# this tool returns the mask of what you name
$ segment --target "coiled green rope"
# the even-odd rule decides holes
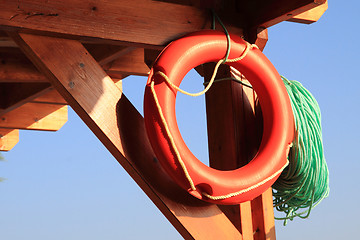
[[[321,127],[321,116],[319,107],[317,102],[310,92],[303,87],[302,84],[296,81],[290,81],[283,77],[282,78],[290,98],[295,120],[296,134],[293,146],[290,150],[288,158],[290,163],[273,186],[274,206],[277,210],[286,214],[285,217],[275,218],[278,220],[284,220],[284,226],[290,220],[294,220],[294,217],[307,218],[313,208],[329,195],[329,186],[328,169],[325,160],[323,150]]]

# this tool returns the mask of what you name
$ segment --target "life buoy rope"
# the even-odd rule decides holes
[[[192,94],[185,92],[178,87],[183,77],[191,68],[196,67],[199,63],[203,63],[217,59],[216,70],[225,60],[220,57],[226,47],[226,40],[221,32],[213,31],[202,31],[178,40],[169,45],[158,58],[150,74],[145,93],[144,104],[144,115],[147,132],[155,153],[165,170],[177,183],[191,194],[201,199],[219,204],[234,204],[252,199],[263,192],[273,183],[288,164],[287,157],[287,152],[292,141],[294,129],[291,108],[284,86],[279,84],[280,77],[267,59],[262,56],[259,50],[252,54],[251,60],[239,65],[240,61],[244,60],[254,47],[240,38],[232,36],[233,43],[230,55],[233,59],[227,59],[225,64],[230,64],[245,74],[253,75],[247,78],[254,85],[256,90],[260,90],[259,99],[263,101],[260,93],[270,95],[263,98],[269,101],[268,106],[272,108],[270,112],[265,110],[264,117],[265,123],[263,141],[258,154],[251,162],[244,167],[233,171],[221,171],[210,168],[203,164],[192,154],[183,141],[177,127],[174,106],[177,91],[193,96],[204,94],[210,87],[215,78],[215,73],[207,87],[200,93]],[[273,75],[264,79],[254,74],[255,70],[249,67],[255,58],[256,67],[264,68],[263,63],[268,69],[264,71]],[[272,88],[271,84],[276,84],[275,93],[269,94],[268,88]],[[278,132],[276,139],[271,136],[275,125]],[[277,106],[285,109],[284,114],[273,109]],[[209,57],[207,52],[215,53],[216,57]],[[272,153],[269,147],[276,147]],[[246,65],[244,69],[238,69],[242,65]],[[272,131],[267,131],[265,127],[270,127]],[[280,116],[272,117],[273,112]],[[274,120],[280,121],[272,126]],[[278,127],[283,124],[284,130]],[[270,85],[262,81],[270,81]],[[260,63],[256,58],[261,59]],[[192,53],[187,50],[192,49]]]

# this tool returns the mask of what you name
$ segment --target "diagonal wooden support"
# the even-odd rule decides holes
[[[18,142],[19,140],[19,130],[17,129],[6,129],[0,128],[0,151],[8,151],[12,149]]]
[[[58,39],[49,37],[21,34],[17,36],[13,36],[17,43],[27,55],[48,78],[59,92],[101,141],[168,219],[185,239],[242,239],[242,236],[216,205],[205,203],[192,197],[173,183],[161,169],[148,141],[146,135],[142,117],[113,82],[79,42],[72,40]]]

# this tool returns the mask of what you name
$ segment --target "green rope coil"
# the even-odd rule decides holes
[[[321,202],[329,193],[329,185],[328,170],[323,151],[321,127],[321,116],[319,106],[317,102],[310,92],[303,87],[302,84],[296,81],[290,81],[283,77],[282,78],[290,98],[295,121],[296,132],[293,146],[290,150],[288,158],[290,163],[273,186],[274,206],[277,210],[286,214],[285,217],[275,218],[278,220],[284,220],[284,226],[290,220],[294,220],[294,217],[307,218],[313,208]]]

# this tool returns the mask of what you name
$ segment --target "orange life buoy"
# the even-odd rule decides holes
[[[226,63],[240,71],[250,81],[258,96],[262,108],[264,129],[261,144],[257,155],[246,165],[238,169],[229,171],[220,171],[207,166],[197,159],[187,147],[179,131],[176,119],[175,104],[177,91],[164,80],[164,74],[174,85],[179,86],[185,75],[194,67],[209,62],[216,62],[223,58],[228,46],[226,36],[222,32],[207,30],[190,34],[171,43],[165,48],[156,61],[150,73],[145,91],[144,102],[144,114],[145,124],[149,140],[158,159],[165,170],[174,180],[180,186],[194,196],[200,199],[218,204],[235,204],[246,201],[251,200],[262,193],[272,185],[281,173],[288,163],[287,159],[288,151],[294,135],[294,121],[290,101],[280,76],[274,67],[261,51],[256,48],[246,49],[249,44],[238,36],[231,35],[231,46],[229,59],[236,59],[247,51],[245,56],[239,61]]]

